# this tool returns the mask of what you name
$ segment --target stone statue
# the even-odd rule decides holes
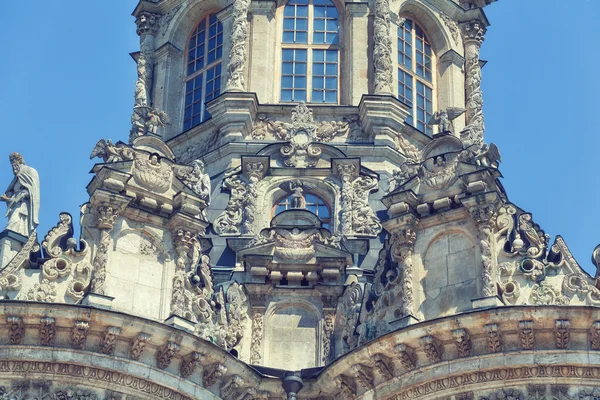
[[[305,208],[305,202],[302,185],[302,181],[296,181],[294,182],[290,182],[289,187],[292,192],[292,208],[298,209],[299,208]]]
[[[207,204],[210,204],[211,196],[211,183],[209,175],[204,172],[204,163],[199,159],[192,162],[192,175],[198,178],[191,186],[194,191],[200,198],[205,200]]]
[[[39,177],[36,170],[24,164],[23,157],[18,153],[11,153],[9,157],[13,170],[15,176],[4,194],[0,196],[0,200],[7,203],[7,209],[6,216],[8,219],[7,229],[28,237],[34,232],[39,223],[38,217],[40,202]]]
[[[428,121],[428,125],[438,125],[438,133],[442,133],[447,132],[453,133],[452,121],[462,115],[466,110],[462,108],[454,107],[448,107],[447,109],[438,111],[434,113]]]

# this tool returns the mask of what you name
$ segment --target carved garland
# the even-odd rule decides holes
[[[480,21],[475,20],[467,23],[463,26],[463,31],[465,47],[466,91],[467,120],[468,124],[461,133],[461,138],[466,145],[482,145],[484,131],[483,100],[481,88],[481,79],[480,50],[486,29]]]
[[[247,57],[248,11],[250,0],[235,0],[233,3],[233,25],[231,29],[231,47],[229,55],[228,72],[226,87],[226,91],[245,91],[245,64]]]
[[[374,40],[373,59],[375,72],[374,89],[374,94],[386,94],[393,93],[392,82],[393,84],[392,48],[392,44],[390,36],[390,7],[389,0],[376,0],[375,5],[374,34]]]

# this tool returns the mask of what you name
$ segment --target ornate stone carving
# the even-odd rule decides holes
[[[100,238],[94,257],[92,264],[93,266],[93,276],[91,284],[91,291],[96,294],[105,295],[105,290],[106,269],[108,258],[108,250],[110,246],[111,240],[110,232],[113,228],[114,224],[119,216],[119,210],[116,208],[109,205],[101,205],[95,208],[95,215],[98,229],[100,230]]]
[[[474,20],[462,25],[465,48],[465,70],[466,76],[465,80],[466,90],[467,125],[461,133],[461,137],[464,143],[468,146],[472,145],[483,146],[483,135],[485,129],[483,111],[483,100],[481,86],[480,48],[483,41],[486,29],[480,21]]]
[[[413,258],[414,244],[416,240],[416,232],[414,226],[410,226],[393,233],[390,242],[390,252],[392,260],[398,264],[398,269],[402,269],[402,279],[401,283],[402,295],[402,308],[401,316],[405,316],[414,315],[413,273]]]
[[[484,325],[484,330],[486,334],[486,337],[489,351],[493,353],[502,352],[502,338],[500,333],[498,324],[493,323]]]
[[[357,383],[367,390],[370,390],[374,388],[373,378],[370,373],[369,368],[360,364],[351,366],[352,371],[357,382]]]
[[[514,389],[502,389],[497,391],[490,395],[484,397],[480,397],[480,400],[525,400],[523,393],[518,390]]]
[[[227,371],[227,367],[219,363],[215,363],[210,365],[204,370],[203,375],[203,385],[205,388],[209,388],[213,386],[217,381],[219,379],[224,376]]]
[[[56,335],[56,322],[54,318],[50,317],[42,317],[40,320],[39,333],[39,337],[40,345],[45,346],[51,346],[54,344],[54,340]]]
[[[194,351],[184,357],[181,363],[180,368],[180,375],[185,378],[191,377],[198,365],[205,359],[204,355],[198,352]]]
[[[238,235],[242,233],[242,227],[244,218],[245,208],[249,200],[248,191],[248,184],[242,180],[241,175],[232,175],[225,178],[222,185],[224,190],[229,190],[231,194],[227,207],[214,221],[213,226],[216,232],[220,235]]]
[[[168,368],[175,354],[180,351],[180,345],[172,341],[169,341],[162,346],[162,347],[158,349],[156,356],[157,368],[164,369]]]
[[[569,320],[555,320],[555,334],[556,348],[561,349],[567,349],[569,344],[570,336],[569,330],[570,326]]]
[[[590,332],[590,346],[592,350],[600,350],[600,321],[595,321],[592,325]]]
[[[356,389],[353,381],[349,378],[343,375],[338,375],[335,379],[336,386],[339,388],[342,395],[344,399],[348,399],[350,400],[356,398]]]
[[[96,144],[90,155],[90,159],[97,157],[101,158],[104,163],[113,163],[133,160],[135,152],[132,148],[123,143],[119,142],[115,145],[111,140],[100,139]]]
[[[118,327],[112,326],[108,327],[101,341],[100,347],[100,351],[105,354],[112,355],[114,352],[115,347],[118,336],[121,332],[121,329]]]
[[[244,385],[244,381],[242,377],[238,375],[233,375],[225,379],[220,388],[220,393],[221,397],[226,399],[233,398],[234,394],[238,388]]]
[[[184,229],[178,229],[173,235],[173,241],[177,256],[175,262],[175,273],[173,279],[173,285],[171,301],[171,314],[191,320],[193,320],[192,311],[191,296],[186,289],[186,284],[188,281],[188,270],[190,265],[194,265],[197,260],[200,249],[200,245],[196,237],[195,233]]]
[[[394,93],[393,84],[392,45],[390,31],[390,5],[389,0],[376,0],[375,5],[374,32],[373,54],[374,74],[374,94],[389,94]]]
[[[577,394],[577,395],[576,399],[581,400],[596,400],[600,398],[600,388],[597,388],[593,389],[586,389],[580,390]]]
[[[448,132],[453,134],[454,132],[452,121],[462,115],[466,110],[462,108],[454,107],[448,107],[448,108],[437,111],[431,116],[427,123],[429,126],[438,125],[438,133]]]
[[[7,321],[9,333],[9,340],[10,344],[15,345],[19,345],[22,341],[25,334],[25,329],[22,317],[14,316],[8,316]]]
[[[250,364],[255,365],[259,365],[262,358],[261,346],[263,335],[263,316],[262,312],[256,311],[253,314],[252,332],[251,343],[251,353]]]
[[[248,51],[247,45],[248,25],[248,9],[250,4],[250,0],[235,0],[233,3],[233,22],[231,30],[231,45],[228,64],[228,73],[226,87],[226,91],[245,91],[245,67]]]
[[[77,320],[74,325],[71,332],[71,346],[75,349],[84,349],[87,339],[88,332],[90,327],[89,322],[81,320]]]
[[[426,356],[431,363],[436,363],[441,362],[442,358],[443,347],[439,341],[433,336],[428,335],[421,338],[420,342],[423,347]]]
[[[453,331],[452,334],[455,339],[455,343],[457,351],[458,357],[464,358],[470,356],[471,346],[471,341],[470,334],[464,329],[460,328]]]
[[[358,322],[360,309],[362,302],[362,289],[357,283],[353,283],[346,287],[343,295],[339,303],[338,307],[340,311],[340,320],[342,344],[344,353],[356,347],[357,343],[357,336],[355,333],[356,326]]]
[[[159,23],[160,29],[160,33],[163,38],[166,34],[171,21],[175,16],[181,8],[183,4],[178,4],[165,13],[160,19]]]
[[[416,358],[414,350],[404,344],[400,344],[395,347],[395,349],[398,355],[398,358],[403,367],[408,371],[414,369],[416,366]]]
[[[14,152],[9,155],[9,159],[12,166],[14,177],[5,192],[0,197],[0,201],[6,202],[7,206],[6,217],[8,218],[8,222],[5,228],[22,235],[28,237],[34,232],[39,223],[38,217],[40,205],[40,190],[39,177],[37,171],[32,167],[25,165],[23,157],[18,153]]]
[[[454,41],[456,45],[460,45],[460,41],[461,33],[459,28],[457,22],[444,13],[440,13],[440,16],[442,20],[450,32]]]
[[[376,236],[381,232],[382,226],[374,211],[369,204],[369,193],[378,189],[378,179],[367,176],[360,176],[356,164],[343,164],[341,163],[337,165],[337,172],[340,177],[342,183],[341,204],[341,230],[343,235],[348,236],[361,235],[368,236]]]
[[[376,354],[370,358],[375,366],[375,368],[379,375],[386,381],[391,379],[394,377],[394,373],[392,364],[389,358],[381,354]]]
[[[137,137],[148,134],[156,136],[159,128],[164,127],[171,124],[169,116],[166,112],[155,108],[143,105],[134,105],[134,111],[131,118],[132,127],[130,132],[129,141],[130,145]],[[137,88],[143,84],[139,81],[136,85],[136,101],[138,101],[138,97]]]
[[[474,393],[472,392],[465,392],[467,393],[462,393],[455,396],[456,398],[456,400],[474,400]]]
[[[142,355],[146,345],[149,340],[151,335],[142,332],[137,335],[133,340],[130,352],[132,360],[139,360]]]
[[[335,313],[329,312],[325,314],[323,321],[323,362],[326,366],[332,359],[334,355],[334,352],[332,352],[332,345],[334,329]]]
[[[210,176],[205,171],[205,167],[203,161],[199,159],[192,161],[191,166],[176,166],[174,169],[176,176],[180,179],[196,193],[198,197],[205,201],[208,206],[211,200],[211,185]]]
[[[494,269],[494,264],[491,246],[492,240],[494,238],[492,226],[496,215],[496,209],[494,205],[486,205],[475,207],[469,210],[473,218],[478,225],[481,254],[483,267],[482,272],[482,293],[484,297],[491,297],[496,296],[497,292],[496,285],[494,281],[495,272]]]
[[[549,283],[547,281],[543,281],[538,284],[533,285],[530,295],[530,303],[537,305],[565,305],[569,303],[569,299],[565,296],[563,296],[561,292]]]
[[[533,325],[533,320],[525,320],[523,321],[519,321],[518,325],[519,335],[521,342],[521,346],[523,350],[532,350],[534,346],[535,338],[534,330]]]

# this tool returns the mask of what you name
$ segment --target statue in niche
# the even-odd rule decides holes
[[[303,186],[301,181],[293,181],[289,183],[289,188],[292,193],[291,206],[295,209],[305,209],[305,200],[303,192]]]
[[[0,196],[0,200],[7,203],[7,209],[6,216],[8,219],[8,223],[5,229],[15,232],[28,237],[34,232],[39,223],[38,218],[40,203],[39,178],[37,171],[35,169],[24,164],[23,158],[20,154],[15,152],[10,154],[9,159],[15,176],[4,194]]]
[[[433,114],[428,121],[428,125],[438,125],[438,133],[442,133],[446,132],[453,133],[453,128],[452,121],[462,115],[466,110],[462,108],[454,107],[448,107],[447,109],[438,111]]]

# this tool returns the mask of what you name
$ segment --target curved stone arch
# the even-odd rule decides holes
[[[471,300],[478,297],[480,282],[478,278],[481,274],[480,249],[473,233],[463,226],[452,226],[423,243],[419,243],[419,234],[416,241],[415,254],[420,254],[419,270],[415,275],[418,280],[415,286],[420,288],[419,313],[426,319],[435,318],[472,309]]]
[[[187,43],[193,31],[201,20],[210,14],[216,13],[228,6],[229,2],[222,0],[202,0],[204,1],[191,2],[176,14],[171,22],[166,34],[167,40],[171,44],[185,53],[187,47]]]
[[[425,32],[437,59],[444,53],[449,50],[453,50],[460,54],[463,54],[463,49],[454,43],[451,36],[441,20],[441,17],[437,15],[428,7],[422,3],[415,0],[407,0],[399,6],[397,14],[400,18],[409,18],[422,27]]]
[[[313,303],[308,300],[300,298],[286,298],[279,301],[270,303],[265,312],[265,338],[264,343],[270,345],[263,350],[265,362],[268,365],[291,370],[319,366],[322,358],[321,340],[323,335],[321,323],[323,316],[322,311]],[[294,332],[292,325],[296,321],[306,329],[314,328],[314,364],[311,360],[310,365],[303,365],[298,363],[287,365],[278,365],[274,352],[278,349],[278,338],[274,337],[278,330],[283,330],[291,332],[286,341],[285,347],[286,351],[285,357],[291,363],[295,356],[308,354],[311,359],[310,343],[308,347],[304,344],[303,346],[293,345],[287,344],[293,339],[297,340],[308,336],[297,330]],[[279,314],[284,315],[281,311],[288,311],[289,318],[292,323],[282,324],[273,322],[274,318]],[[299,354],[293,354],[294,351]]]
[[[259,199],[258,208],[264,210],[269,210],[268,214],[266,213],[261,216],[261,220],[257,222],[260,229],[269,227],[272,218],[271,211],[276,201],[290,192],[284,190],[280,187],[298,180],[311,185],[310,193],[314,193],[328,203],[331,216],[330,230],[334,233],[339,223],[338,212],[340,208],[339,198],[340,198],[339,188],[328,181],[312,177],[301,177],[288,176],[284,177],[273,178],[263,184],[264,186],[260,192],[262,195]]]

